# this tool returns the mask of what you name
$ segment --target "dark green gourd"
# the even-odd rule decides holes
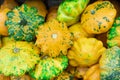
[[[31,41],[35,39],[35,34],[36,34],[35,32],[38,28],[38,26],[44,23],[44,17],[38,14],[38,10],[34,7],[29,7],[28,5],[24,4],[19,7],[17,7],[7,13],[8,19],[5,24],[6,24],[6,25],[8,28],[8,32],[10,37],[12,37],[16,40],[20,40]]]

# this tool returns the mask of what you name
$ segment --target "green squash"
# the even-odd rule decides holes
[[[66,0],[62,3],[61,3],[58,9],[57,15],[57,19],[62,22],[65,22],[68,26],[73,24],[77,22],[78,22],[80,17],[79,18],[80,15],[87,5],[89,1],[90,0]]]
[[[116,18],[112,27],[108,32],[107,39],[107,43],[108,47],[119,46],[120,48],[120,17]]]
[[[35,77],[35,80],[49,80],[57,76],[61,73],[63,72],[63,70],[67,68],[68,64],[68,58],[65,56],[59,56],[61,57],[54,58],[50,58],[50,57],[43,59],[42,58],[36,67],[35,70],[31,71],[30,74],[34,79]]]
[[[106,50],[102,55],[102,56],[99,63],[100,65],[100,76],[101,80],[120,80],[120,48],[115,46],[111,48]]]
[[[34,7],[30,7],[25,4],[21,5],[23,6],[17,7],[7,13],[8,20],[6,20],[5,24],[8,28],[9,37],[10,36],[12,37],[16,40],[20,40],[31,41],[35,39],[35,34],[36,34],[35,32],[38,28],[38,26],[44,23],[44,17],[40,15],[39,16],[38,10]]]

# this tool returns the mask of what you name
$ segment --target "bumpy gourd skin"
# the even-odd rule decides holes
[[[41,50],[42,54],[43,53],[42,55],[47,55],[51,57],[55,57],[61,55],[59,54],[63,54],[66,55],[67,53],[68,47],[69,49],[72,45],[72,37],[69,31],[68,30],[67,26],[63,23],[59,22],[58,21],[53,19],[53,20],[47,22],[43,25],[39,27],[38,32],[39,33],[35,36],[37,37],[36,44]]]
[[[108,32],[107,39],[107,40],[108,47],[116,46],[120,46],[120,17],[116,18],[112,27]]]
[[[38,56],[39,50],[39,49],[35,47],[33,43],[23,42],[25,41],[20,41],[14,42],[15,41],[11,42],[9,44],[9,42],[3,46],[0,50],[0,72],[5,75],[8,76],[12,75],[13,76],[20,76],[25,74],[25,72],[27,72],[34,68],[35,64],[37,64],[39,60],[39,54]]]
[[[50,79],[55,77],[59,75],[63,70],[67,68],[68,64],[68,58],[65,56],[61,56],[56,58],[51,58],[41,59],[37,66],[36,66],[35,70],[30,72],[30,75],[34,78],[40,80],[50,80]]]
[[[65,22],[68,26],[73,24],[79,21],[79,17],[80,15],[87,5],[89,1],[90,0],[66,0],[62,3],[61,3],[58,9],[58,14],[57,12],[58,16],[57,14],[57,19],[62,22]]]
[[[95,2],[89,5],[88,6],[83,13],[81,17],[81,23],[86,32],[90,34],[99,34],[107,32],[112,26],[113,23],[116,15],[116,10],[111,2],[107,1],[98,1],[96,2]]]
[[[7,24],[5,25],[9,28],[8,29],[9,36],[14,37],[15,40],[22,40],[31,41],[35,39],[35,31],[37,30],[38,26],[44,23],[44,17],[43,17],[38,14],[38,10],[36,8],[27,6],[28,5],[24,4],[22,6],[14,8],[14,9],[7,13],[8,19],[5,24]]]
[[[79,38],[78,40],[74,41],[74,43],[72,47],[68,52],[67,57],[68,55],[70,65],[72,66],[76,66],[85,67],[90,66],[96,63],[97,61],[98,63],[99,58],[105,50],[104,46],[103,48],[103,43],[100,41],[94,38]]]
[[[101,80],[119,80],[120,78],[120,48],[115,46],[111,48],[106,50],[102,55],[102,56],[99,63],[100,65],[100,76]]]

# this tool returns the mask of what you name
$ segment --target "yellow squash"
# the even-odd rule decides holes
[[[116,10],[113,5],[110,1],[98,1],[96,2],[95,2],[89,5],[88,6],[83,13],[81,17],[81,23],[86,32],[90,34],[98,34],[106,32],[111,28],[115,17],[116,17]]]
[[[69,31],[73,34],[74,38],[74,40],[76,40],[81,37],[92,37],[93,35],[88,34],[83,28],[81,24],[82,23],[77,23],[69,27]]]
[[[47,55],[53,57],[60,56],[58,55],[62,54],[66,55],[67,53],[68,48],[70,48],[72,44],[72,40],[71,42],[72,39],[71,34],[70,34],[66,25],[66,24],[58,22],[57,20],[51,20],[53,21],[46,22],[44,25],[40,26],[38,32],[36,36],[37,37],[36,44],[40,49],[41,47],[41,53],[42,51],[43,55]]]
[[[78,66],[85,67],[90,66],[98,62],[99,58],[105,50],[104,46],[103,48],[103,43],[100,41],[94,38],[79,38],[78,40],[74,41],[72,48],[68,51],[68,55],[66,56],[68,56],[70,65],[74,66]]]
[[[100,80],[100,73],[99,64],[94,64],[96,65],[91,66],[88,70],[84,76],[84,79],[82,80]]]

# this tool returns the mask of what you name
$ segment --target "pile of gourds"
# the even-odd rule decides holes
[[[14,0],[5,0],[3,4],[1,5],[0,10],[0,36],[1,34],[0,41],[0,80],[77,80],[82,78],[84,80],[119,80],[120,78],[120,39],[120,17],[116,17],[116,15],[120,15],[117,11],[113,4],[109,1],[105,1],[101,0],[90,3],[89,4],[90,0],[66,0],[62,2],[59,6],[52,7],[47,11],[45,4],[39,0],[30,0],[25,1],[22,5],[18,5]]]

